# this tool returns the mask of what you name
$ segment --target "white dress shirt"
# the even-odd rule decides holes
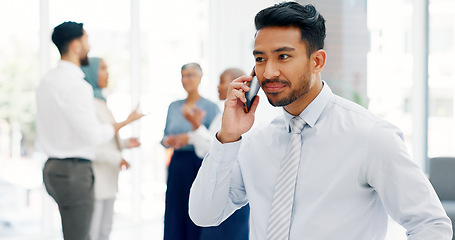
[[[106,142],[114,137],[114,129],[112,124],[101,124],[97,118],[95,110],[94,101],[93,88],[84,79],[84,74],[78,66],[70,62],[61,60],[56,68],[47,73],[42,79],[37,89],[37,128],[40,144],[44,153],[49,157],[62,158],[78,157],[90,160],[94,158],[96,145]]]
[[[222,118],[222,113],[218,113],[212,121],[208,129],[202,124],[195,130],[188,133],[189,138],[188,143],[193,145],[195,150],[196,155],[200,158],[204,158],[210,149],[211,144],[213,139],[213,135],[220,130],[221,126]]]
[[[294,240],[311,239],[323,240],[327,239],[356,240],[384,239],[387,230],[388,214],[407,230],[408,239],[419,240],[449,240],[452,236],[451,221],[447,216],[434,190],[421,170],[412,160],[405,147],[402,132],[391,124],[376,117],[360,106],[333,94],[325,82],[322,91],[300,115],[307,124],[301,134],[302,140],[302,149],[291,220],[290,239]],[[269,125],[254,129],[241,140],[233,143],[221,144],[216,138],[199,171],[190,193],[189,210],[190,216],[195,223],[201,226],[213,226],[219,224],[237,209],[249,202],[251,208],[250,217],[250,240],[264,240],[274,193],[276,179],[290,138],[289,129],[289,122],[292,116],[285,112],[283,116],[276,119]]]

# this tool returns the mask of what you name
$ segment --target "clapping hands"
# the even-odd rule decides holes
[[[169,147],[173,147],[175,149],[179,149],[182,147],[187,145],[189,137],[188,136],[186,133],[182,133],[184,134],[173,135],[169,135],[164,138],[162,144]]]
[[[193,128],[193,130],[195,130],[202,124],[202,120],[203,120],[206,114],[206,112],[196,106],[192,105],[192,106],[185,104],[182,108],[182,113],[185,118],[190,122]]]

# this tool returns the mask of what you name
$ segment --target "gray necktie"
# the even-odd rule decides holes
[[[285,157],[284,158],[281,163],[280,171],[276,183],[275,190],[267,231],[267,240],[282,240],[289,239],[290,225],[296,180],[300,160],[301,146],[301,136],[300,134],[305,124],[305,121],[299,117],[293,117],[290,121],[290,127],[291,135],[290,140]]]

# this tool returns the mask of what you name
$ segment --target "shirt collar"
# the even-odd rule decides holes
[[[330,99],[333,94],[331,90],[325,81],[323,81],[323,87],[319,94],[317,96],[302,112],[299,116],[311,127],[313,127],[320,116],[322,112],[325,108]],[[289,126],[290,121],[294,116],[285,111],[283,107],[283,109],[285,122],[285,126]]]
[[[79,77],[83,79],[85,76],[85,75],[81,69],[80,67],[73,63],[65,60],[60,60],[58,63],[58,67],[60,68],[64,68],[71,72],[78,77]]]

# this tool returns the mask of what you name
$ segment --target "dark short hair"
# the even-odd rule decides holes
[[[196,69],[199,73],[201,77],[203,74],[202,68],[201,67],[198,63],[192,62],[190,63],[185,64],[181,67],[181,71],[185,70],[186,69],[192,68],[196,68]]]
[[[308,50],[308,56],[312,53],[324,47],[324,42],[326,35],[325,21],[322,15],[317,11],[313,5],[309,4],[304,6],[295,2],[282,2],[261,10],[255,17],[255,26],[257,31],[263,28],[270,27],[296,27],[300,29],[302,40],[306,43]]]
[[[61,55],[67,53],[69,45],[70,42],[75,39],[80,38],[83,34],[84,29],[83,28],[83,23],[78,23],[69,21],[61,24],[55,27],[53,32],[52,35],[52,40],[53,42],[57,47]]]

